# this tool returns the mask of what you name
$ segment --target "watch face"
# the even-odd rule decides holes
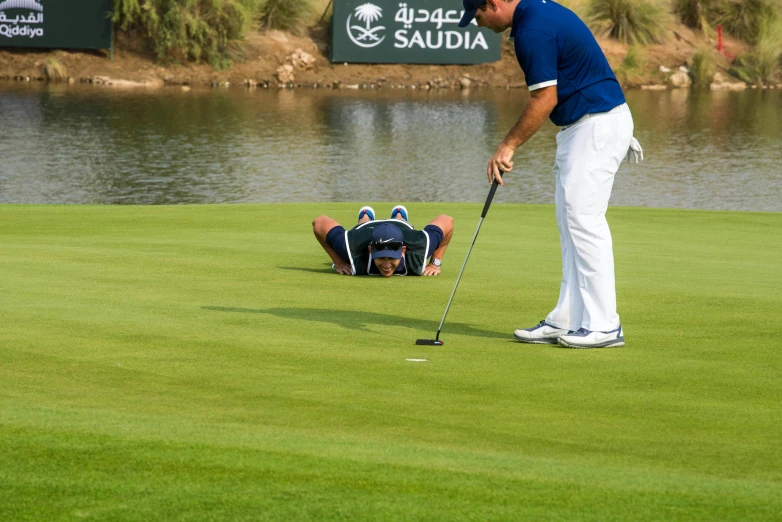
[[[441,266],[441,260],[439,259],[433,259],[432,264],[433,262],[434,266],[439,267]]]

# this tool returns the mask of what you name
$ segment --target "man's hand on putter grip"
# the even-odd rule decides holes
[[[512,147],[501,143],[488,163],[487,172],[489,183],[493,183],[495,179],[497,180],[499,185],[503,185],[503,181],[501,175],[512,170],[513,166],[512,158],[515,151]]]

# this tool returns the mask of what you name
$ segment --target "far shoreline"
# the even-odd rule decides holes
[[[138,49],[138,42],[122,34],[117,35],[112,60],[109,50],[56,50],[33,48],[0,48],[0,82],[59,82],[88,84],[122,89],[175,87],[184,90],[192,88],[325,89],[385,90],[394,89],[425,90],[515,89],[527,88],[523,74],[518,65],[512,45],[503,39],[499,61],[473,65],[370,64],[331,63],[329,59],[329,43],[326,33],[313,31],[306,37],[275,30],[265,31],[254,30],[237,43],[239,50],[230,67],[218,70],[204,63],[167,64],[158,62],[148,53]],[[631,67],[626,64],[629,46],[607,38],[596,38],[624,89],[658,89],[689,88],[692,82],[689,73],[694,53],[711,48],[718,77],[702,88],[734,90],[749,88],[782,88],[782,83],[760,86],[747,85],[729,76],[731,57],[741,52],[746,45],[734,40],[726,40],[726,52],[718,53],[711,39],[680,24],[672,26],[665,44],[648,45],[641,48],[640,65]]]

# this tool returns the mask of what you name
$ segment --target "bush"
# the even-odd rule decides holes
[[[706,29],[716,18],[718,13],[715,10],[716,0],[673,0],[673,12],[677,15],[681,22],[689,27],[702,30]]]
[[[719,9],[719,14],[716,18],[716,23],[722,24],[725,31],[735,37],[753,44],[758,42],[762,28],[771,26],[779,17],[770,0],[724,0]]]
[[[765,22],[761,24],[756,45],[748,52],[736,58],[729,72],[746,82],[757,84],[771,83],[774,76],[780,69],[780,63],[782,63],[782,20],[777,19],[774,23]]]
[[[643,48],[638,45],[630,45],[627,53],[621,64],[615,71],[617,75],[622,81],[635,83],[643,78],[642,72],[646,64],[646,57]]]
[[[266,0],[261,9],[260,16],[261,25],[268,29],[275,29],[291,31],[297,30],[304,20],[308,18],[312,12],[312,4],[311,0]]]
[[[711,33],[714,27],[721,24],[727,33],[735,37],[750,43],[757,43],[762,24],[774,23],[782,14],[782,1],[778,0],[673,0],[673,11],[685,25]]]
[[[628,48],[628,52],[623,61],[622,67],[632,71],[640,70],[643,66],[645,62],[645,57],[641,47],[637,45],[632,45]]]
[[[716,71],[716,65],[712,49],[706,48],[698,51],[692,58],[692,65],[690,69],[690,76],[694,86],[707,86],[711,83]]]
[[[683,24],[693,28],[700,28],[702,17],[703,19],[701,0],[674,0],[673,5],[673,11],[679,18]]]
[[[61,82],[67,80],[67,68],[58,60],[52,56],[48,56],[42,67],[42,71],[46,81],[53,82]]]
[[[659,43],[663,41],[667,23],[670,17],[665,8],[650,0],[592,0],[589,9],[588,22],[597,33],[605,34],[624,43],[636,43],[640,44]]]
[[[557,2],[569,9],[582,18],[588,18],[588,4],[587,0],[562,0]]]
[[[230,62],[226,58],[229,41],[241,38],[257,7],[258,0],[114,0],[114,10],[112,21],[121,30],[140,30],[148,36],[147,43],[159,61],[206,61],[215,66],[223,66]]]

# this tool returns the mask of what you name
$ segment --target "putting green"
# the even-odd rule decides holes
[[[616,350],[570,350],[515,343],[510,332],[541,320],[556,301],[560,276],[559,245],[552,206],[494,204],[484,222],[442,332],[443,347],[415,346],[415,339],[434,335],[480,216],[482,204],[409,204],[412,222],[420,228],[439,212],[455,216],[457,229],[439,278],[354,278],[337,275],[311,233],[311,220],[322,213],[352,225],[358,203],[150,207],[0,205],[0,520],[490,520],[782,520],[782,407],[781,402],[782,214],[612,208],[608,214],[614,237],[619,307],[628,345]],[[374,203],[381,215],[392,205]]]

